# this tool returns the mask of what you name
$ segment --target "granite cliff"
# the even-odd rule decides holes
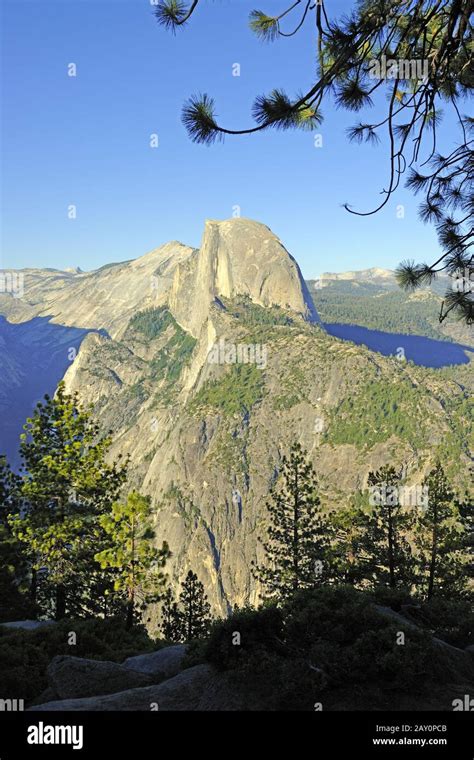
[[[447,470],[460,491],[469,485],[470,400],[461,384],[440,374],[329,336],[323,328],[297,264],[268,227],[250,220],[238,219],[223,222],[207,221],[199,250],[173,241],[134,261],[109,265],[91,273],[27,270],[24,298],[0,297],[0,311],[14,324],[41,317],[51,324],[88,332],[75,359],[65,364],[67,390],[77,390],[84,402],[92,403],[102,427],[114,433],[113,457],[122,452],[131,458],[130,483],[152,497],[158,541],[168,540],[173,556],[168,569],[176,582],[192,567],[204,583],[214,609],[221,612],[257,598],[259,590],[252,578],[250,563],[261,555],[258,538],[265,526],[265,501],[278,473],[281,458],[296,438],[308,451],[318,474],[323,504],[337,508],[366,486],[368,472],[390,462],[404,467],[408,484],[418,484],[439,453],[447,463]]]

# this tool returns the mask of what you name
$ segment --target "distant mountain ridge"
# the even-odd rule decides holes
[[[210,306],[216,297],[248,296],[253,302],[262,306],[276,305],[299,313],[305,320],[320,321],[298,265],[274,234],[265,225],[248,219],[239,218],[223,221],[206,220],[201,247],[197,250],[174,240],[135,260],[108,264],[92,272],[82,273],[54,270],[21,270],[24,277],[24,295],[21,299],[13,298],[7,293],[0,293],[0,313],[13,322],[22,322],[35,316],[48,317],[52,322],[87,329],[106,330],[113,337],[120,335],[136,311],[166,305],[183,327],[197,336],[208,320]]]
[[[355,324],[375,330],[424,336],[440,340],[447,340],[474,346],[474,329],[451,318],[440,324],[438,316],[443,298],[449,286],[449,278],[441,274],[431,285],[412,291],[403,291],[398,285],[393,270],[372,268],[364,270],[339,273],[325,273],[316,279],[308,280],[308,286],[323,323],[332,323]]]
[[[319,278],[310,278],[313,280],[321,280],[323,285],[325,280],[346,280],[379,281],[395,280],[395,272],[392,270],[375,267],[364,269],[333,273],[331,272],[325,272],[320,275]]]

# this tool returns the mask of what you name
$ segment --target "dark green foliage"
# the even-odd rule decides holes
[[[390,586],[382,585],[374,588],[370,595],[378,605],[389,607],[395,611],[400,612],[403,606],[408,604],[412,604],[412,596],[409,589],[400,586],[396,588],[391,588]]]
[[[454,594],[449,598],[437,596],[428,601],[424,599],[415,585],[413,596],[405,589],[392,589],[385,586],[376,588],[370,596],[377,604],[389,607],[407,617],[410,621],[434,636],[460,649],[474,644],[474,611],[472,603],[472,592],[459,597]]]
[[[154,14],[158,22],[170,29],[174,31],[176,27],[185,23],[187,15],[187,4],[182,0],[163,0],[160,4],[155,4]]]
[[[335,444],[354,444],[359,448],[372,448],[376,443],[387,441],[392,435],[407,441],[421,449],[425,442],[423,434],[417,421],[421,387],[414,388],[412,382],[407,378],[397,377],[394,383],[371,381],[355,387],[352,395],[346,397],[332,410],[327,430],[324,435],[324,441]]]
[[[126,617],[127,627],[131,628],[139,618],[140,611],[148,604],[160,600],[163,593],[166,580],[162,571],[170,554],[168,546],[165,541],[159,550],[152,544],[155,534],[151,524],[151,499],[133,490],[124,502],[114,502],[110,512],[100,516],[99,522],[106,535],[106,548],[94,555],[95,561],[99,563],[101,569],[110,572],[112,588],[109,593],[116,595],[123,601],[127,611]]]
[[[98,519],[120,492],[126,478],[127,463],[117,462],[109,463],[105,460],[111,444],[110,436],[102,436],[98,426],[92,419],[90,411],[80,408],[77,393],[69,396],[62,381],[54,398],[45,395],[44,403],[38,403],[33,415],[27,422],[20,446],[24,472],[20,492],[25,505],[23,515],[12,513],[8,517],[13,534],[22,545],[31,567],[31,601],[40,603],[45,614],[52,614],[59,620],[79,607],[83,613],[87,613],[89,600],[95,605],[103,584],[99,567],[92,561],[102,537]]]
[[[160,630],[165,640],[173,642],[179,642],[181,639],[181,616],[171,588],[168,588],[164,595],[161,611],[161,621]]]
[[[144,403],[149,397],[149,395],[144,385],[143,379],[142,380],[129,387],[129,393],[131,398],[138,401],[140,405]]]
[[[263,307],[257,304],[253,303],[249,296],[242,296],[238,298],[230,299],[221,298],[222,302],[230,314],[247,325],[252,326],[267,325],[274,326],[279,325],[288,326],[293,325],[295,320],[279,306]]]
[[[251,411],[252,407],[263,398],[264,390],[264,383],[263,372],[254,364],[234,364],[220,379],[206,383],[196,394],[191,404],[191,410],[195,411],[206,406],[214,408],[223,414],[230,415],[238,413],[244,414]]]
[[[474,501],[473,497],[466,494],[462,500],[456,502],[456,506],[459,511],[461,525],[463,529],[461,541],[466,557],[466,561],[464,566],[467,576],[471,582],[474,580]]]
[[[204,585],[198,580],[197,575],[190,570],[187,575],[185,580],[182,584],[182,588],[179,599],[179,603],[181,614],[181,626],[182,636],[185,641],[206,636],[211,622],[210,614],[210,606],[207,600],[207,596],[204,592]]]
[[[182,584],[178,603],[175,602],[171,590],[166,594],[161,612],[162,616],[161,631],[166,639],[177,642],[182,641],[186,642],[195,639],[205,638],[211,625],[210,608],[203,586],[194,572],[190,570]]]
[[[378,613],[366,595],[347,587],[322,587],[300,592],[278,610],[274,607],[239,611],[224,621],[215,624],[208,641],[201,650],[204,657],[220,669],[233,671],[232,681],[248,691],[250,700],[258,699],[260,709],[313,710],[315,702],[322,702],[325,709],[334,709],[342,699],[342,709],[369,709],[389,698],[393,710],[394,700],[406,694],[422,694],[432,688],[434,678],[440,678],[438,657],[427,633],[415,631],[407,624],[405,631],[406,642],[402,647],[395,642],[401,626]],[[240,633],[240,644],[235,644],[235,632]]]
[[[380,600],[387,593],[387,604],[398,610],[411,593],[416,593],[419,599],[431,600],[433,596],[450,597],[461,600],[467,595],[472,564],[472,529],[469,502],[457,502],[442,467],[438,462],[423,482],[418,503],[411,504],[409,494],[405,495],[408,503],[404,504],[402,476],[391,467],[386,466],[368,476],[369,498],[360,493],[352,506],[334,511],[332,518],[336,541],[332,548],[340,579],[364,589],[372,588]]]
[[[166,307],[159,307],[157,308],[152,308],[139,312],[130,319],[129,327],[145,336],[147,339],[152,340],[164,332],[167,328],[176,324],[174,318]]]
[[[281,609],[275,606],[267,605],[258,610],[250,607],[234,611],[230,617],[223,621],[218,621],[213,624],[209,638],[200,650],[205,657],[220,670],[225,670],[237,668],[247,670],[249,661],[263,657],[267,657],[269,653],[284,653],[285,649],[281,642],[283,635],[283,613]],[[236,632],[240,637],[240,644],[234,644]]]
[[[15,536],[9,523],[8,515],[17,515],[20,507],[20,487],[21,479],[13,473],[7,463],[5,458],[0,456],[0,622],[30,617],[36,614],[36,607],[27,594],[28,578],[28,566],[26,557],[21,544]]]
[[[263,585],[265,598],[270,599],[284,599],[301,589],[315,586],[327,580],[330,575],[329,548],[329,523],[321,511],[315,474],[306,452],[296,442],[291,448],[289,456],[283,458],[282,464],[281,479],[274,488],[267,506],[269,521],[266,538],[262,542],[265,553],[265,565],[254,567],[254,574]]]
[[[462,591],[467,586],[467,566],[468,562],[467,549],[463,544],[463,537],[466,531],[462,516],[441,464],[438,462],[424,482],[429,494],[428,506],[419,512],[415,533],[415,541],[418,551],[418,582],[428,600],[437,595],[447,595]]]
[[[150,365],[152,380],[159,381],[165,380],[167,388],[171,388],[180,377],[183,368],[189,361],[196,345],[196,341],[193,337],[177,326],[177,328],[172,338],[168,342],[165,347],[161,349],[153,359]]]
[[[390,290],[368,283],[357,283],[357,287],[350,282],[342,281],[330,282],[321,289],[313,288],[313,283],[308,281],[314,302],[322,321],[330,323],[355,324],[371,329],[395,333],[421,335],[435,339],[448,341],[453,339],[440,331],[436,315],[441,301],[433,292],[426,298],[410,301],[405,294],[399,290]]]
[[[464,598],[457,598],[453,594],[451,598],[434,597],[428,602],[418,602],[419,609],[413,615],[417,623],[438,638],[456,647],[463,649],[468,646],[474,645],[474,617],[473,598],[472,592]]]
[[[107,620],[69,620],[34,631],[27,631],[0,627],[0,666],[2,690],[2,697],[30,700],[39,695],[47,686],[46,669],[49,662],[55,655],[68,655],[93,659],[121,662],[128,657],[159,648],[161,644],[150,639],[142,625],[129,631],[121,620],[111,618]],[[68,644],[69,632],[75,632],[77,645]]]
[[[2,564],[0,570],[0,622],[8,622],[14,620],[30,619],[35,618],[39,611],[37,605],[34,604],[28,594],[24,583],[19,584],[15,575],[15,566],[17,566],[19,561],[19,555],[15,553],[6,559],[5,554],[5,547],[0,544],[0,561]]]
[[[406,537],[413,524],[413,511],[401,504],[398,495],[398,488],[402,483],[400,474],[392,467],[386,466],[377,471],[369,473],[368,482],[370,496],[368,505],[354,510],[351,516],[355,530],[351,531],[350,552],[355,558],[352,568],[352,577],[354,581],[372,587],[387,585],[391,588],[409,588],[414,578],[412,550]]]
[[[147,398],[152,388],[159,388],[156,399],[159,404],[170,404],[174,399],[177,392],[177,385],[183,370],[189,363],[197,341],[179,325],[166,307],[148,309],[137,314],[130,320],[128,329],[145,336],[149,342],[160,339],[159,347],[149,364],[149,369],[146,376],[133,386],[131,390],[132,395],[142,401]]]

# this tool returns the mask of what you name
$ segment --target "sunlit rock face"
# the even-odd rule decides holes
[[[167,306],[180,324],[200,341],[192,368],[187,374],[187,387],[193,386],[216,334],[210,314],[216,297],[247,296],[262,306],[278,305],[295,311],[308,320],[317,320],[317,315],[298,266],[277,238],[265,225],[245,219],[235,219],[222,222],[208,221],[205,225],[201,248],[194,249],[177,241],[170,242],[135,260],[107,265],[87,274],[76,268],[61,271],[46,269],[27,269],[22,271],[21,296],[0,292],[0,410],[2,414],[2,431],[0,435],[0,454],[7,454],[14,466],[18,465],[18,439],[26,418],[44,393],[53,393],[58,383],[74,360],[84,337],[90,332],[96,334],[90,345],[94,346],[102,334],[113,339],[121,339],[133,315],[148,308]],[[116,385],[118,376],[110,374],[99,383],[101,390],[110,382]],[[73,374],[81,370],[83,360],[78,357]]]
[[[204,584],[214,611],[224,614],[232,605],[258,601],[260,590],[252,574],[252,562],[262,563],[260,537],[264,534],[267,517],[265,505],[280,470],[282,458],[296,439],[307,451],[317,473],[322,504],[332,509],[347,504],[357,491],[366,488],[368,473],[386,464],[404,467],[409,484],[419,484],[433,463],[438,447],[450,448],[454,465],[449,473],[462,488],[469,482],[468,423],[464,389],[452,379],[326,334],[295,261],[268,227],[245,218],[221,222],[207,221],[199,250],[173,241],[133,261],[109,265],[91,273],[26,269],[23,298],[0,295],[0,311],[9,321],[0,332],[1,350],[0,403],[7,421],[10,407],[19,412],[2,430],[0,451],[14,452],[13,440],[37,399],[64,375],[68,392],[77,391],[84,403],[94,404],[95,416],[104,431],[113,431],[112,457],[130,455],[130,486],[152,497],[157,543],[167,540],[173,555],[166,570],[175,585],[192,569]],[[142,312],[155,308],[156,325],[140,323]],[[209,361],[217,344],[226,346],[217,361]],[[236,359],[238,347],[247,351],[245,364]],[[81,345],[77,357],[71,361],[67,349]],[[265,354],[265,362],[258,363],[251,358]],[[151,610],[151,628],[156,624],[155,611]]]
[[[276,305],[296,312],[308,321],[317,322],[319,318],[297,264],[275,235],[266,226],[248,219],[234,219],[222,222],[207,220],[200,249],[177,269],[169,302],[171,310],[179,322],[197,337],[209,314],[209,308],[216,297],[232,298],[239,295],[246,295],[256,304],[266,307]]]
[[[169,242],[141,257],[127,262],[106,265],[93,272],[41,270],[23,270],[24,294],[21,299],[0,293],[0,313],[13,322],[22,322],[35,316],[48,317],[52,323],[106,331],[113,338],[120,337],[134,313],[147,308],[166,304],[183,327],[198,337],[216,296],[248,295],[255,303],[264,306],[278,305],[295,311],[308,320],[318,321],[317,314],[298,266],[276,236],[263,224],[246,219],[233,219],[225,221],[206,221],[201,248],[196,250],[177,241]]]

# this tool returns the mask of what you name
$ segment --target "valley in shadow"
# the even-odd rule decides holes
[[[36,317],[30,321],[19,323],[11,323],[0,315],[0,455],[5,455],[13,468],[18,470],[20,463],[18,451],[19,438],[26,420],[32,413],[36,403],[42,399],[46,393],[52,395],[77,353],[84,338],[91,330],[54,324],[50,322],[51,317]]]

